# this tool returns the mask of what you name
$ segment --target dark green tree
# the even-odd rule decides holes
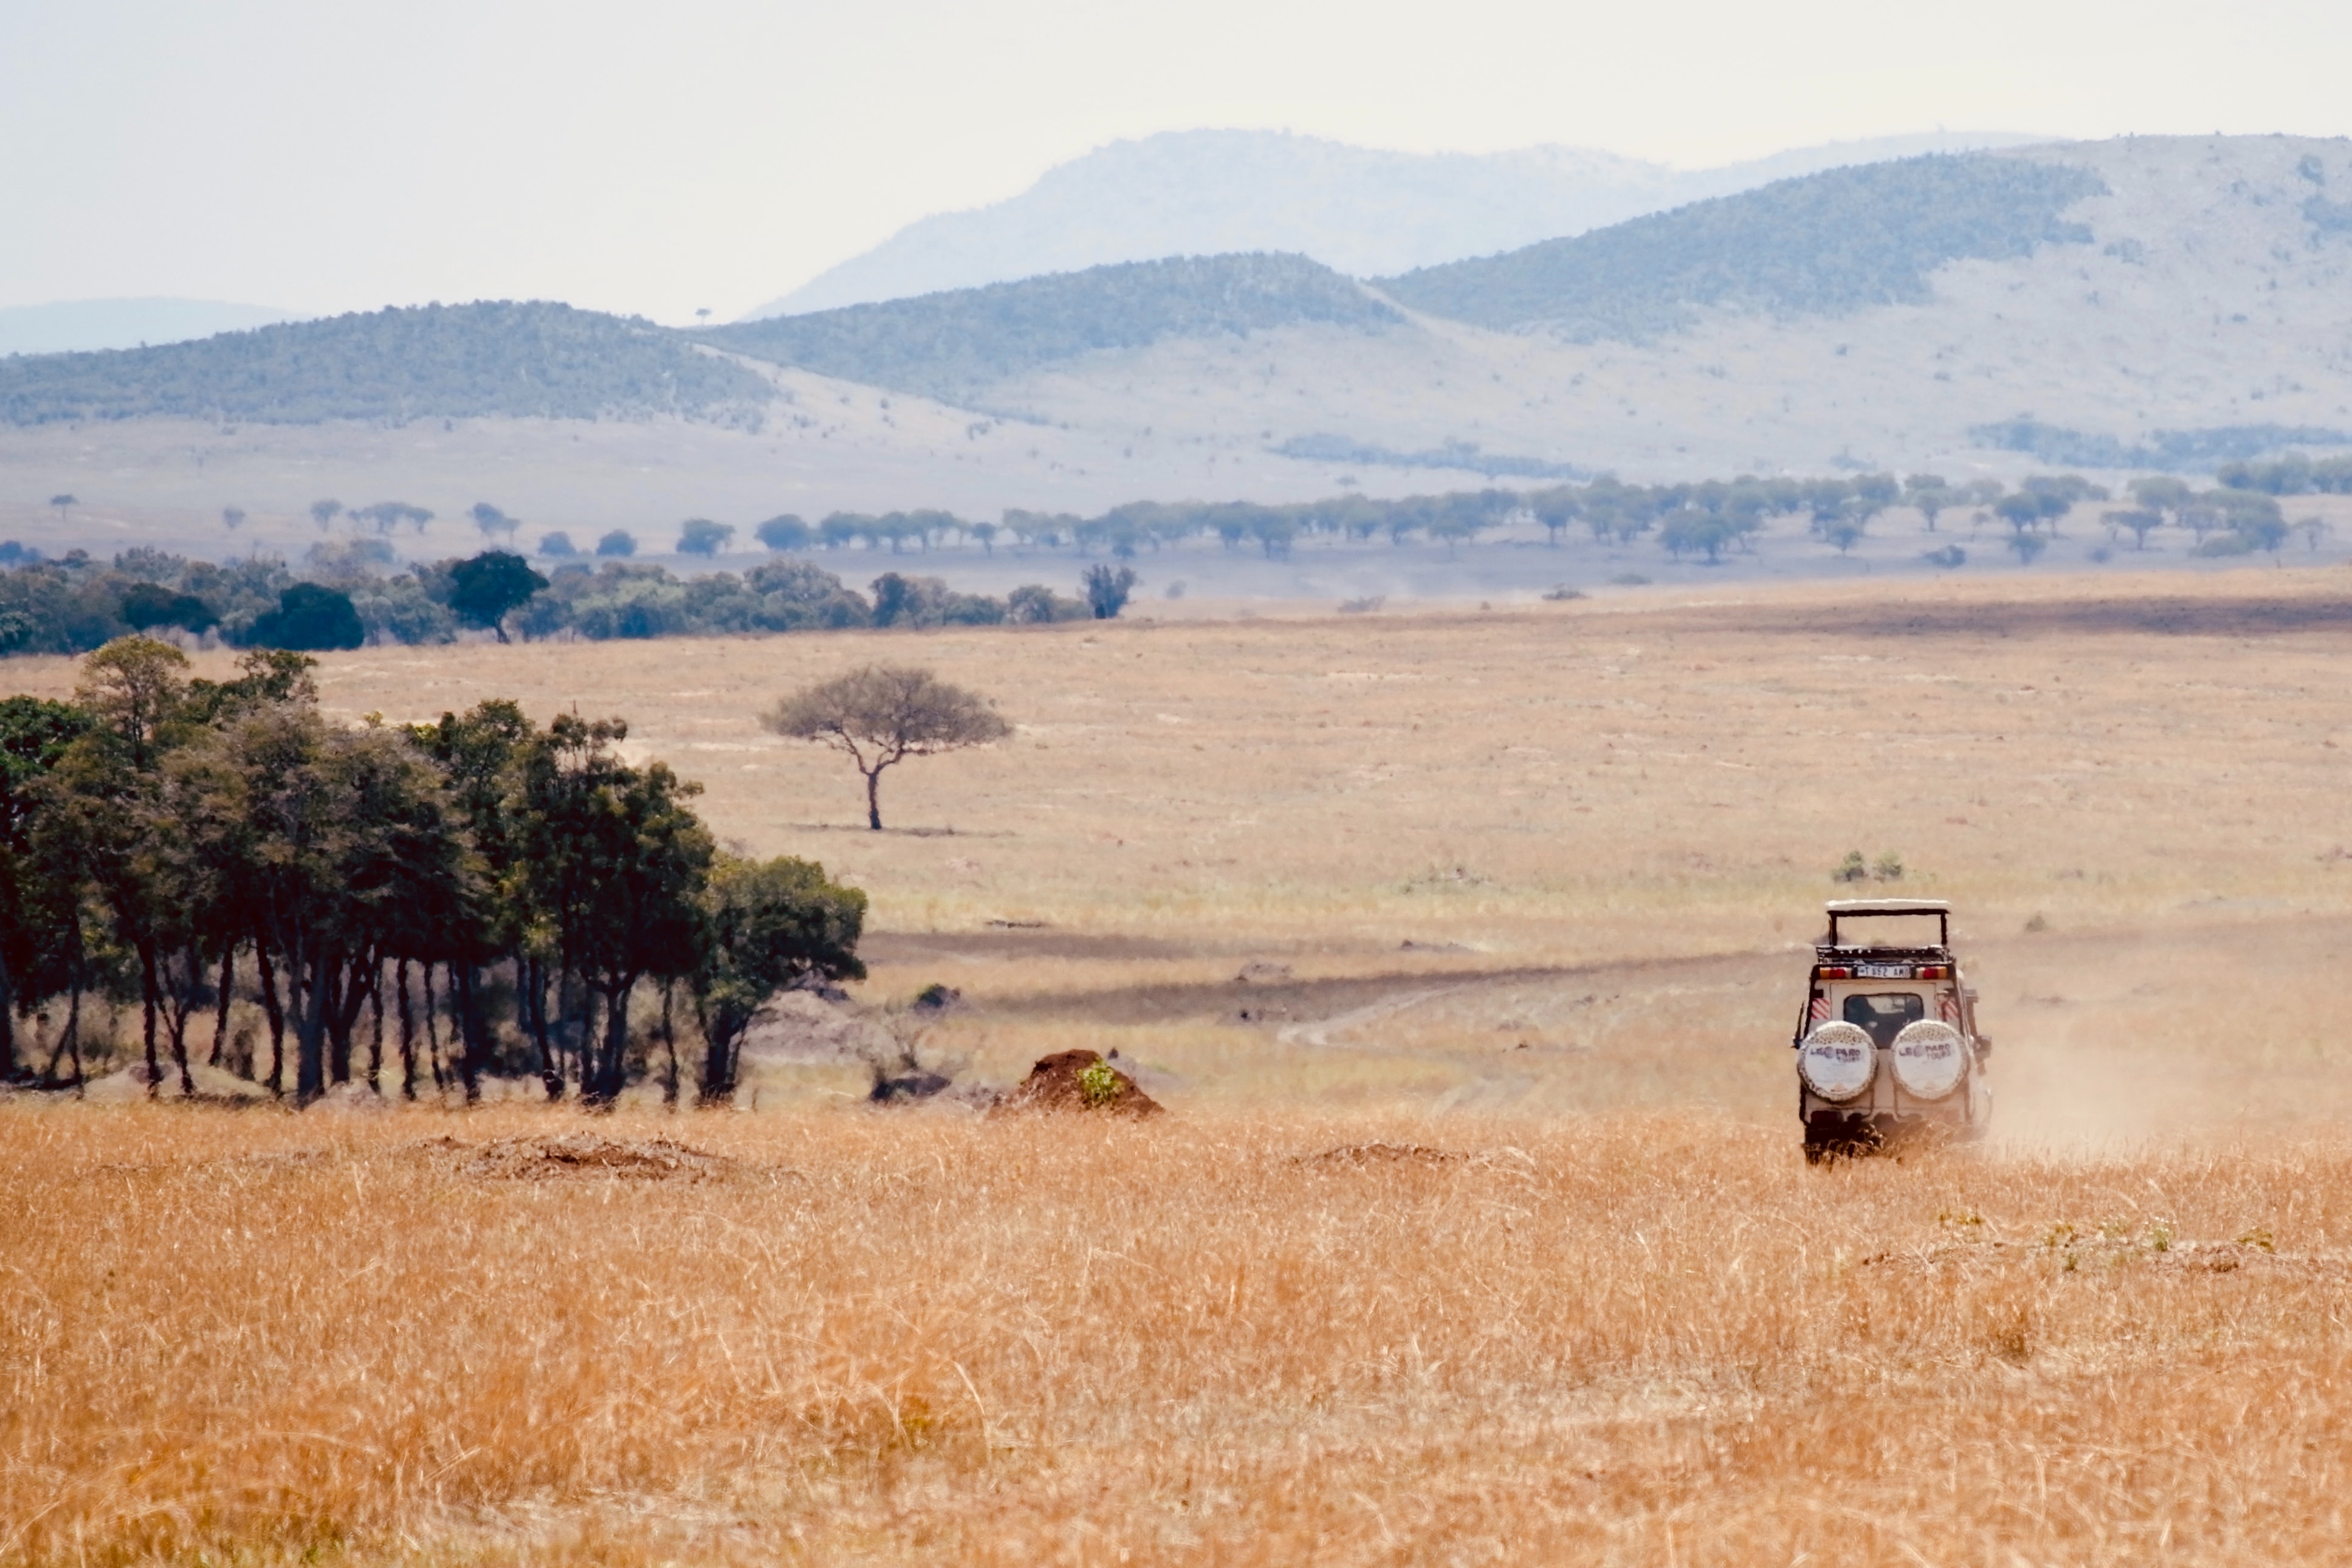
[[[1138,582],[1137,574],[1129,567],[1097,564],[1087,568],[1081,577],[1085,596],[1095,619],[1116,618],[1127,604]]]
[[[278,607],[255,619],[245,638],[249,644],[298,651],[349,650],[364,645],[365,630],[350,595],[313,583],[297,583],[280,591]]]
[[[533,595],[550,586],[548,579],[536,573],[521,556],[499,551],[487,551],[450,567],[449,607],[463,623],[492,631],[499,643],[509,642],[504,625],[506,617],[527,604]]]
[[[562,968],[581,978],[604,1005],[603,1040],[598,1043],[591,1018],[581,1020],[581,1093],[590,1105],[611,1105],[625,1085],[630,999],[640,979],[692,974],[701,942],[701,888],[716,848],[710,836],[685,802],[699,791],[657,762],[639,770],[622,762],[614,747],[626,736],[626,723],[564,715],[527,748],[520,765],[515,809],[517,836],[535,904],[561,948]]]
[[[68,704],[19,695],[0,699],[0,1083],[14,1080],[25,1070],[17,1053],[14,1020],[19,1006],[35,1005],[56,993],[66,956],[58,942],[63,922],[57,918],[58,901],[72,889],[53,886],[34,852],[33,832],[39,782],[54,770],[68,747],[88,731],[91,721],[86,710]]]
[[[711,520],[698,518],[688,520],[683,525],[675,548],[679,553],[711,556],[722,551],[731,540],[735,532],[733,526],[717,522]]]
[[[754,531],[754,539],[764,547],[776,552],[806,550],[814,540],[813,531],[804,520],[793,514],[781,514],[761,522]]]
[[[867,908],[864,891],[833,884],[817,863],[785,857],[761,862],[720,853],[713,862],[702,898],[704,922],[698,961],[691,980],[698,1023],[706,1046],[698,1097],[705,1106],[729,1103],[735,1090],[742,1039],[759,1011],[780,990],[811,980],[863,979],[866,971],[855,953]]]

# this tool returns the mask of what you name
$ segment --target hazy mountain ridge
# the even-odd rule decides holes
[[[1371,330],[1402,325],[1406,318],[1351,280],[1302,256],[1249,254],[1127,263],[900,300],[729,325],[698,333],[702,342],[838,378],[953,400],[983,395],[988,386],[1029,371],[1107,350],[1142,348],[1165,339],[1238,336],[1268,329],[1310,324]]]
[[[2022,144],[2037,139],[2009,132],[1928,133],[1797,149],[1749,163],[1685,172],[1591,149],[1543,146],[1490,154],[1403,153],[1358,147],[1286,132],[1211,130],[1167,133],[1114,143],[1050,170],[1019,195],[973,210],[931,215],[746,316],[745,321],[963,289],[1024,277],[1170,256],[1263,251],[1303,254],[1351,277],[1379,276],[1502,251],[1826,168],[1923,153]]]
[[[1702,306],[1786,317],[1844,315],[1871,305],[1925,302],[1931,273],[1953,260],[2024,258],[2043,245],[2089,244],[2093,231],[2060,216],[2075,202],[2106,192],[2105,182],[2088,170],[1999,154],[1938,155],[1822,172],[1495,257],[1464,261],[1375,280],[1379,288],[1410,308],[1498,330],[1542,324],[1577,341],[1650,339],[1690,326]]]
[[[262,328],[154,348],[0,360],[0,423],[22,426],[71,420],[156,417],[276,423],[500,416],[586,419],[664,414],[702,418],[769,402],[774,391],[761,377],[652,325],[551,302],[499,302],[394,309]]]

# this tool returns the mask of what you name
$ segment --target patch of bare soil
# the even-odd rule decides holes
[[[663,1139],[620,1140],[585,1131],[551,1137],[516,1137],[476,1144],[446,1138],[414,1146],[420,1152],[452,1163],[458,1173],[470,1176],[527,1181],[596,1177],[638,1180],[713,1180],[733,1173],[736,1163]]]
[[[1024,1082],[1005,1095],[990,1110],[991,1116],[1027,1111],[1082,1111],[1143,1119],[1162,1114],[1165,1109],[1140,1089],[1128,1076],[1109,1065],[1100,1054],[1090,1049],[1077,1049],[1051,1055],[1037,1061]]]
[[[1463,1152],[1420,1145],[1375,1142],[1338,1146],[1314,1154],[1300,1157],[1300,1163],[1313,1165],[1358,1167],[1389,1165],[1441,1166],[1463,1162],[1468,1158]]]
[[[1938,605],[1911,602],[1870,605],[1835,605],[1729,610],[1711,608],[1703,616],[1670,610],[1657,618],[1685,623],[1698,632],[1813,637],[1995,637],[2111,634],[2237,637],[2352,629],[2352,599],[2339,595],[2231,595],[2199,598],[2184,595]]]

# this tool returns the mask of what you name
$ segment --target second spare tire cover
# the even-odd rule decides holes
[[[1951,1025],[1935,1020],[1922,1020],[1909,1024],[1896,1037],[1892,1046],[1893,1065],[1896,1081],[1905,1092],[1917,1099],[1932,1100],[1946,1098],[1957,1089],[1967,1073],[1967,1053],[1960,1033]]]
[[[1876,1072],[1876,1051],[1870,1034],[1858,1026],[1839,1020],[1820,1024],[1806,1037],[1799,1050],[1799,1069],[1803,1084],[1821,1099],[1840,1103],[1850,1100],[1867,1090]]]

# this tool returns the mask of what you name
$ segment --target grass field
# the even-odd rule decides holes
[[[632,743],[699,778],[721,836],[819,858],[875,895],[868,1006],[942,981],[964,993],[921,1048],[968,1077],[1003,1083],[1049,1049],[1117,1047],[1175,1114],[1141,1127],[982,1121],[949,1108],[869,1111],[856,1069],[768,1058],[737,1116],[492,1108],[290,1115],[17,1099],[0,1110],[0,1561],[1025,1562],[2221,1563],[2333,1561],[2347,1531],[2352,1047],[2337,1019],[2352,921],[2352,813],[2344,787],[2352,578],[2271,569],[2223,575],[1851,585],[1332,618],[1270,613],[1017,631],[353,653],[327,660],[321,687],[338,712],[419,719],[492,695],[631,719]],[[1996,1047],[1997,1140],[1985,1149],[1816,1172],[1798,1156],[1786,1045],[1831,868],[1851,849],[1903,860],[1902,892],[1951,898]],[[756,711],[789,687],[871,658],[919,659],[997,697],[1019,733],[1000,749],[907,764],[885,783],[886,833],[865,832],[847,765],[764,736]],[[18,689],[68,690],[70,665],[12,661]]]

